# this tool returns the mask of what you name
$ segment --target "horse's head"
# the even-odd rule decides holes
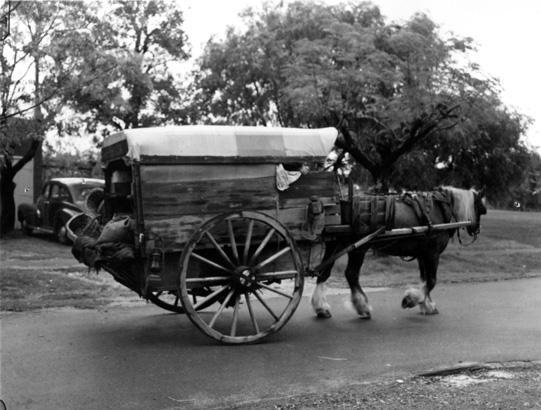
[[[477,236],[480,232],[480,222],[481,216],[487,213],[485,194],[485,190],[484,188],[479,191],[472,189],[467,190],[451,187],[443,187],[451,195],[452,211],[454,218],[458,221],[471,221],[471,225],[467,226],[466,230],[470,236]]]
[[[480,232],[480,223],[481,215],[487,214],[486,201],[485,195],[487,190],[483,187],[481,190],[477,191],[473,189],[469,190],[473,193],[473,212],[472,225],[468,226],[467,229],[468,233],[472,236],[478,235]]]

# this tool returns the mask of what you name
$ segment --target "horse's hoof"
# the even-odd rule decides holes
[[[368,313],[360,314],[360,319],[363,320],[371,320],[371,314],[369,311]]]
[[[408,295],[404,297],[401,304],[403,309],[409,308],[413,308],[416,304],[415,300],[410,296]]]
[[[424,308],[425,309],[421,309],[420,314],[428,316],[431,315],[435,315],[439,314],[439,311],[437,309],[437,308],[430,309]]]
[[[330,311],[326,309],[317,309],[316,313],[318,319],[327,319],[332,317],[332,315]]]

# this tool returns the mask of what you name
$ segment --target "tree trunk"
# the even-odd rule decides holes
[[[13,181],[16,175],[35,155],[39,148],[41,151],[41,140],[37,139],[33,139],[31,144],[28,150],[22,158],[13,166],[12,161],[8,154],[4,156],[4,166],[0,168],[0,202],[1,206],[0,213],[0,236],[4,236],[15,228],[15,216],[16,211],[15,206],[14,193],[16,185]]]
[[[14,229],[15,223],[15,206],[14,193],[16,185],[13,181],[14,175],[12,171],[11,161],[9,158],[5,158],[5,166],[1,168],[0,173],[0,237],[4,237],[8,233]]]

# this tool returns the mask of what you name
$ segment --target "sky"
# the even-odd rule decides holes
[[[541,1],[537,0],[408,0],[373,0],[372,3],[378,5],[384,16],[393,21],[406,20],[416,12],[424,12],[440,27],[443,33],[451,32],[464,37],[472,37],[475,41],[478,49],[474,59],[486,74],[499,79],[502,90],[502,99],[507,106],[532,118],[534,122],[528,131],[525,141],[530,147],[535,148],[541,153],[541,56]],[[263,3],[257,0],[177,0],[179,7],[184,11],[185,21],[185,29],[192,45],[193,58],[198,56],[204,43],[212,36],[222,36],[227,26],[238,27],[242,20],[237,15],[248,6],[256,8]],[[337,4],[339,0],[319,0],[328,3]]]

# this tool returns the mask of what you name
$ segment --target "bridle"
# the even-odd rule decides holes
[[[474,192],[474,205],[476,222],[476,226],[472,233],[468,230],[469,227],[466,228],[467,232],[472,238],[471,242],[465,243],[462,239],[460,233],[460,228],[457,229],[457,237],[459,242],[461,246],[465,247],[469,246],[474,243],[477,239],[480,232],[480,219],[481,215],[487,214],[487,209],[483,203],[480,195],[476,192]]]

